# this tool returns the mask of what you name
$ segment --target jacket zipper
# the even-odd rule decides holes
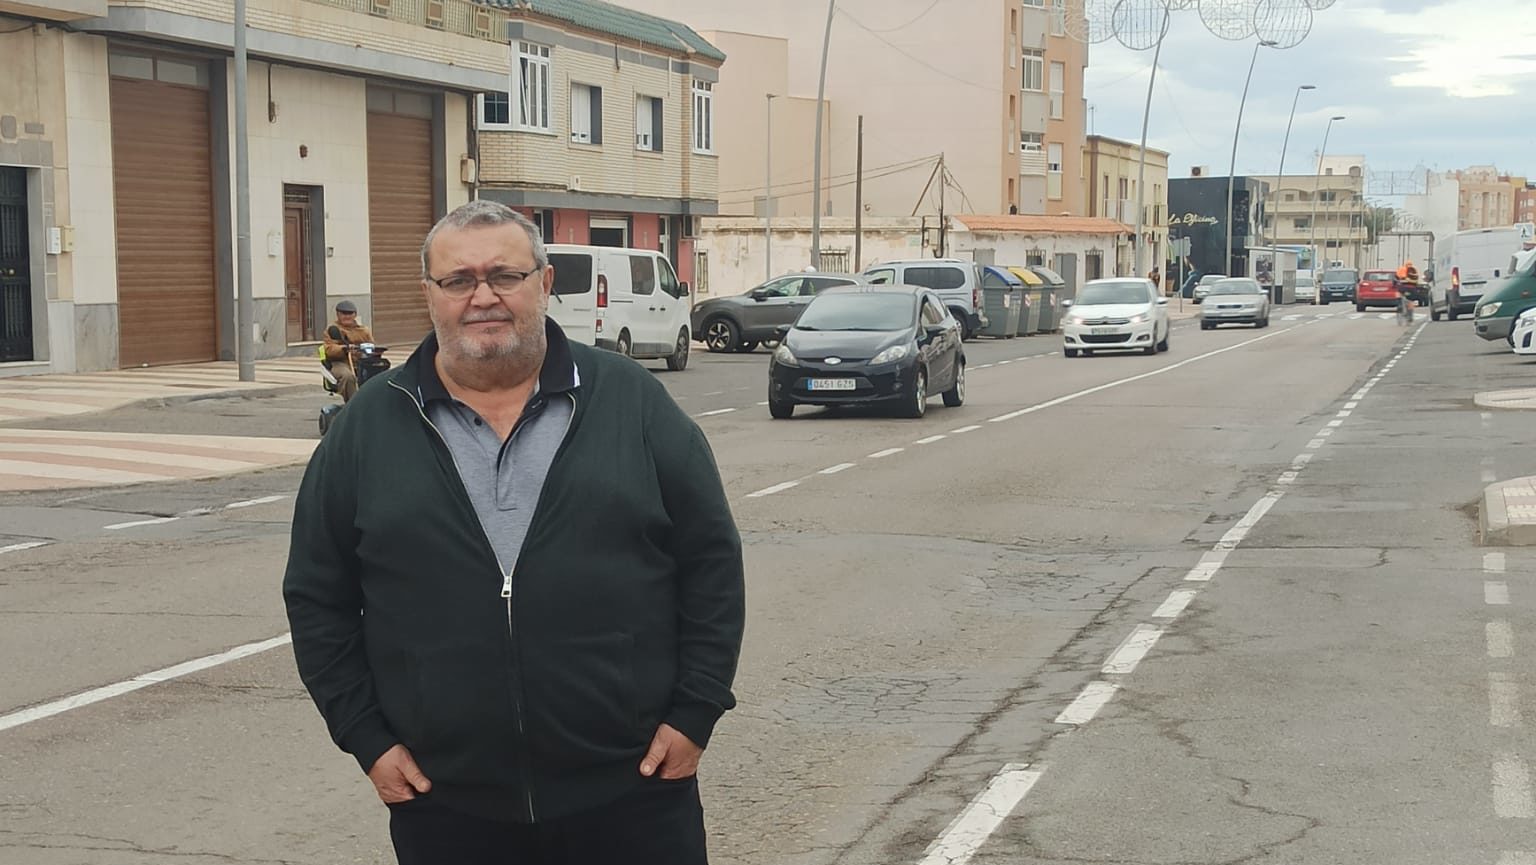
[[[512,650],[514,668],[520,666],[517,650],[517,636],[513,629],[513,578],[517,563],[508,571],[496,551],[483,522],[476,513],[477,521],[503,579],[500,595],[506,602],[508,635]],[[433,431],[453,462],[462,484],[463,474],[445,438],[426,413],[422,404],[407,390],[391,379],[389,385],[404,394],[412,403],[424,424]],[[515,723],[518,735],[519,756],[523,768],[527,766],[526,736],[521,697],[521,678],[514,684],[512,697]],[[578,408],[573,394],[565,393],[571,402],[571,412],[557,452],[551,462],[551,467],[564,450]],[[522,781],[525,794],[526,813],[530,823],[535,821],[535,814],[532,789],[524,768]],[[524,543],[531,537],[543,495],[541,487],[539,498],[535,503],[534,511]],[[522,417],[507,439],[509,445],[523,425]]]

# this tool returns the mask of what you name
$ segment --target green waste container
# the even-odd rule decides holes
[[[1044,299],[1042,303],[1040,333],[1054,333],[1060,328],[1064,312],[1060,302],[1066,298],[1067,284],[1062,276],[1053,270],[1040,265],[1032,265],[1028,269],[1044,281],[1043,289]]]
[[[1023,303],[1023,284],[1017,275],[1003,268],[987,266],[982,269],[981,285],[983,308],[989,323],[979,331],[982,336],[1010,339],[1017,335],[1018,323]]]
[[[1035,334],[1040,332],[1042,309],[1044,302],[1044,281],[1025,267],[1008,267],[1010,271],[1020,278],[1023,285],[1024,299],[1016,331],[1021,336]]]

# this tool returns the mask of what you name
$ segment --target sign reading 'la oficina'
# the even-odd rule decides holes
[[[1170,225],[1182,225],[1186,226],[1197,225],[1215,225],[1218,221],[1217,217],[1200,215],[1193,212],[1187,212],[1181,216],[1174,216],[1170,221]]]

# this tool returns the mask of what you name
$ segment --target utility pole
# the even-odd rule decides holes
[[[1133,252],[1133,277],[1142,273],[1143,230],[1145,211],[1145,174],[1147,155],[1146,146],[1150,113],[1150,108],[1162,44],[1168,30],[1169,11],[1165,7],[1162,18],[1160,34],[1156,42],[1144,111],[1139,152],[1139,161],[1137,187],[1137,201],[1132,252]],[[1116,266],[1117,271],[1119,265],[1117,259]]]
[[[820,225],[822,204],[821,196],[823,121],[825,98],[826,72],[831,30],[835,8],[836,0],[829,0],[818,84],[814,141],[814,163],[811,266],[820,267]]]
[[[248,64],[246,38],[246,0],[234,0],[234,62],[236,179],[237,253],[237,305],[236,316],[238,379],[244,382],[255,382],[255,342],[254,303],[252,293],[252,279],[247,98]]]
[[[939,235],[939,253],[937,257],[942,258],[946,257],[947,249],[947,226],[945,216],[945,188],[947,184],[947,171],[944,165],[944,155],[941,151],[938,170],[940,187],[938,215],[939,223],[938,229]]]
[[[1314,181],[1314,187],[1312,193],[1312,212],[1309,224],[1309,244],[1312,248],[1314,265],[1321,259],[1316,246],[1316,233],[1317,205],[1320,194],[1320,179],[1322,175],[1322,163],[1326,155],[1326,149],[1333,122],[1346,119],[1344,115],[1336,115],[1331,117],[1325,129],[1325,135],[1315,168]]]
[[[772,247],[773,233],[772,222],[773,200],[771,177],[772,155],[772,118],[771,105],[775,94],[769,92],[766,96],[767,110],[765,154],[765,194],[764,198],[765,218],[765,281],[773,278],[772,256]]]
[[[1229,167],[1227,201],[1225,220],[1227,229],[1226,234],[1226,271],[1228,275],[1237,275],[1232,264],[1232,250],[1234,239],[1234,219],[1233,214],[1235,183],[1235,163],[1242,120],[1248,91],[1259,50],[1264,47],[1275,47],[1277,43],[1270,40],[1261,40],[1255,46],[1242,93],[1234,133],[1231,160]]]
[[[862,234],[862,195],[863,177],[862,173],[863,157],[863,117],[860,113],[857,120],[856,181],[855,188],[854,237],[854,250],[853,273],[861,272]]]

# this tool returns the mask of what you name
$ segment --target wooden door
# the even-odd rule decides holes
[[[309,277],[311,270],[308,215],[307,207],[303,204],[289,203],[284,206],[284,225],[283,229],[287,341],[291,343],[310,341],[315,338],[314,316]]]

